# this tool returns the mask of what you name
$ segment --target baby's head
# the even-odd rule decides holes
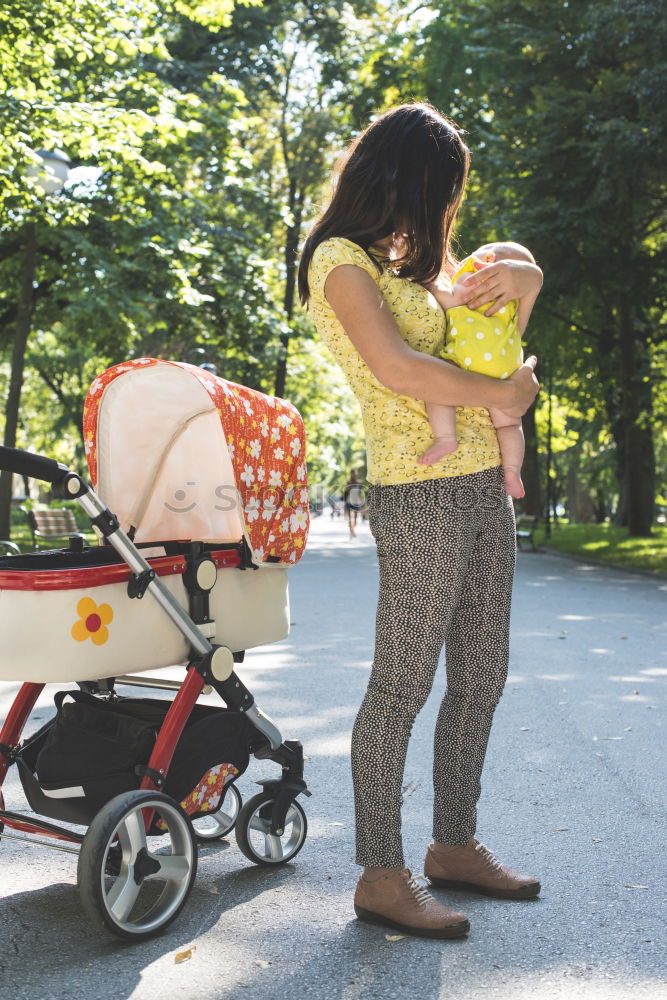
[[[493,242],[482,245],[475,250],[472,255],[482,261],[488,263],[496,261],[512,259],[513,260],[523,260],[534,264],[534,259],[531,253],[522,245],[514,242],[509,241],[507,242]]]

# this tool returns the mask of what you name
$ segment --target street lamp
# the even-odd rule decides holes
[[[553,452],[552,447],[553,430],[552,413],[552,396],[553,390],[551,364],[548,364],[546,371],[546,382],[548,397],[547,424],[547,445],[546,468],[546,499],[545,536],[548,540],[551,536],[552,518],[553,514],[552,507],[552,480],[551,476]]]
[[[25,223],[23,234],[23,254],[21,266],[19,292],[14,339],[12,351],[10,379],[5,414],[4,446],[15,447],[26,350],[34,307],[34,284],[37,256],[37,224],[33,219]],[[69,175],[70,161],[62,150],[36,150],[38,160],[26,172],[40,193],[48,196],[56,193],[62,189]],[[9,539],[11,530],[12,474],[3,470],[0,474],[0,538]]]
[[[65,153],[61,150],[48,151],[43,149],[35,151],[40,160],[27,169],[26,176],[34,180],[36,187],[40,189],[41,193],[48,195],[56,193],[62,189],[68,178],[71,166],[71,162]]]

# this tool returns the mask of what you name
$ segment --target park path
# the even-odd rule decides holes
[[[250,653],[240,672],[263,709],[277,721],[285,737],[298,737],[305,745],[311,798],[304,801],[309,821],[309,839],[294,864],[271,872],[252,867],[231,841],[202,849],[197,883],[181,917],[160,939],[132,946],[94,934],[81,917],[72,858],[53,851],[31,850],[5,840],[0,846],[1,1000],[183,1000],[260,1000],[301,997],[323,1000],[371,1000],[411,996],[424,1000],[472,1000],[492,996],[514,1000],[658,1000],[666,995],[664,935],[664,693],[667,676],[667,581],[572,561],[550,554],[520,554],[515,592],[511,673],[492,735],[479,814],[479,836],[505,861],[541,876],[544,888],[539,902],[519,904],[463,894],[444,897],[466,911],[473,927],[469,939],[460,941],[388,940],[383,929],[356,922],[350,903],[355,878],[349,749],[351,726],[367,680],[371,657],[377,568],[372,541],[364,524],[356,540],[348,540],[342,519],[316,518],[307,553],[291,577],[293,627],[289,640]],[[430,700],[417,721],[406,767],[404,832],[409,865],[419,872],[430,831],[430,737],[445,678],[441,672]],[[272,766],[253,761],[240,786],[245,798]],[[25,807],[14,779],[7,787],[8,806]],[[0,715],[4,714],[16,685],[0,684]],[[41,703],[39,718],[47,718],[52,689]]]

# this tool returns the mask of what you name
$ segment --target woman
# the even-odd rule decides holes
[[[368,451],[369,521],[377,546],[380,569],[375,658],[367,692],[353,728],[352,757],[357,833],[357,862],[364,867],[354,897],[358,917],[421,936],[444,938],[464,935],[470,927],[465,916],[440,904],[413,879],[404,862],[400,828],[401,786],[408,740],[415,717],[428,697],[443,644],[446,648],[447,691],[439,713],[434,740],[434,826],[424,870],[433,886],[459,887],[512,898],[532,898],[539,892],[539,881],[508,869],[474,838],[480,779],[493,714],[507,675],[510,601],[515,552],[514,508],[504,490],[497,438],[486,408],[495,406],[520,417],[540,388],[533,374],[534,357],[505,382],[462,370],[435,357],[442,348],[446,317],[433,296],[455,269],[450,240],[467,178],[469,153],[453,124],[428,104],[408,104],[393,109],[376,119],[352,144],[337,177],[332,198],[305,241],[299,272],[300,296],[361,404]],[[541,272],[534,263],[504,259],[468,277],[470,306],[492,301],[489,314],[520,298],[526,319],[541,287]],[[432,439],[423,402],[457,405],[459,449],[431,467],[417,461]]]

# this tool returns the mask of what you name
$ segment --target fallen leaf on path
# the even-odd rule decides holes
[[[650,886],[644,885],[632,884],[624,883],[624,887],[630,888],[633,889],[648,890]]]
[[[175,964],[180,964],[187,961],[191,959],[196,946],[183,951],[178,952],[175,956],[174,961]]]
[[[252,964],[257,967],[262,968],[269,968],[272,963],[267,960],[263,960],[255,960]]]
[[[399,935],[385,934],[385,939],[389,941],[398,941],[403,939],[407,936],[405,935]]]

